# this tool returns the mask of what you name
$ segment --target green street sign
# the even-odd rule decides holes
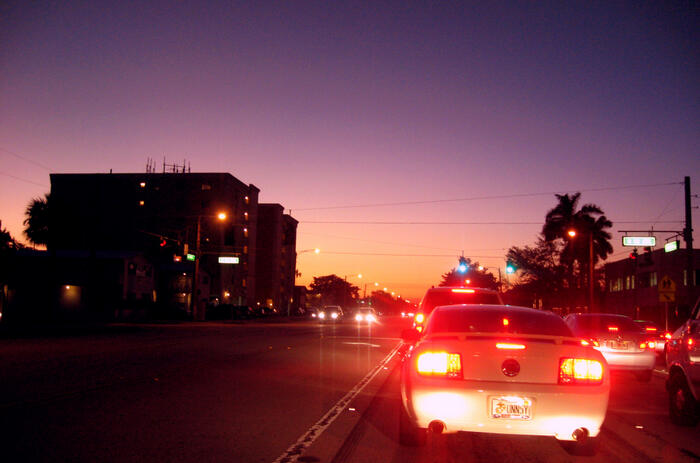
[[[186,256],[187,261],[195,261],[196,259],[196,258],[195,254],[188,253]]]
[[[666,253],[675,251],[680,248],[679,247],[679,243],[680,244],[679,240],[675,240],[665,244],[664,249]]]

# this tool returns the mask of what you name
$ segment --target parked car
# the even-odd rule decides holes
[[[418,330],[422,330],[425,320],[436,307],[441,306],[459,304],[495,304],[502,305],[503,301],[497,290],[472,287],[432,287],[427,290],[419,305],[414,317],[414,322],[413,326]]]
[[[425,443],[427,431],[435,433],[464,431],[506,434],[551,436],[568,443],[572,453],[592,453],[595,449],[595,439],[605,418],[609,398],[610,380],[607,364],[602,354],[576,337],[558,315],[524,307],[497,305],[452,305],[436,307],[429,316],[422,334],[413,329],[402,332],[403,341],[415,344],[405,357],[401,369],[401,402],[399,422],[400,442],[405,445],[420,445]]]
[[[669,396],[669,414],[671,421],[679,425],[692,426],[696,425],[700,419],[700,298],[696,303],[688,320],[675,331],[667,343],[666,356],[668,375],[666,386]]]
[[[640,381],[647,382],[651,380],[655,361],[655,351],[648,343],[647,335],[630,317],[616,314],[586,314],[578,313],[568,315],[564,318],[574,335],[585,339],[604,356],[611,370],[633,372]]]

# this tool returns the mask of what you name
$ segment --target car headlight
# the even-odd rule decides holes
[[[336,319],[338,318],[338,313],[334,312],[331,314],[331,318]]]
[[[325,314],[324,312],[320,312],[318,316],[319,318],[323,319],[325,318]]]
[[[357,321],[362,321],[363,318],[361,314],[356,314],[355,319]]]

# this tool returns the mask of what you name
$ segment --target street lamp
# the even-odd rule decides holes
[[[594,276],[594,263],[593,240],[593,233],[591,229],[588,233],[589,263],[588,274],[589,285],[588,290],[588,312],[594,312],[594,284],[593,280]],[[572,239],[577,236],[577,231],[573,229],[567,230],[567,235]]]
[[[225,212],[218,212],[215,216],[207,215],[197,215],[196,239],[195,262],[192,285],[191,310],[194,321],[203,321],[205,317],[204,311],[198,302],[198,277],[201,254],[201,221],[202,217],[215,217],[222,222],[226,220],[227,216]]]

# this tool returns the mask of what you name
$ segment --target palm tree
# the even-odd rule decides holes
[[[542,234],[546,241],[561,239],[566,243],[562,254],[562,261],[570,265],[575,261],[582,263],[589,263],[588,237],[592,235],[593,243],[594,265],[599,259],[604,261],[613,250],[610,243],[611,235],[606,229],[611,228],[613,224],[604,214],[601,208],[594,204],[585,204],[577,211],[577,206],[582,193],[578,192],[572,195],[566,194],[562,195],[556,194],[558,204],[547,213],[545,223],[542,230]],[[585,239],[571,239],[568,233],[572,229]]]
[[[25,213],[26,217],[23,223],[25,226],[24,233],[28,240],[34,245],[45,246],[48,244],[49,232],[49,215],[50,193],[46,193],[43,198],[33,198],[26,207]]]

